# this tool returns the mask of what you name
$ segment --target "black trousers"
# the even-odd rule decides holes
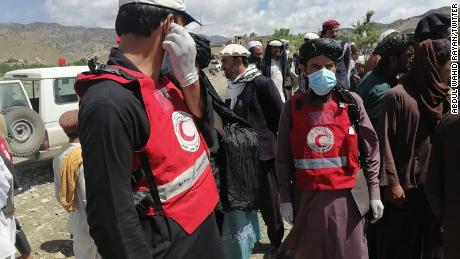
[[[271,244],[276,247],[280,247],[284,234],[284,226],[282,217],[280,211],[279,191],[275,171],[274,159],[266,161],[260,161],[259,165],[259,195],[258,204],[264,221],[267,227],[268,236]]]
[[[380,223],[376,225],[376,251],[378,259],[443,259],[441,229],[440,225],[432,214],[424,192],[422,188],[406,191],[406,202],[403,208],[396,208],[389,204],[385,204],[385,211]]]
[[[377,252],[377,228],[379,224],[381,224],[382,220],[379,220],[379,221],[373,224],[371,224],[368,220],[366,223],[366,236],[368,247],[368,249],[369,259],[378,259]],[[381,187],[380,192],[380,196],[384,198],[384,187]],[[368,218],[372,218],[372,210],[369,210],[368,214],[367,215]],[[385,203],[384,215],[386,212],[387,206],[391,206],[386,204]]]
[[[146,217],[141,219],[141,224],[144,236],[148,244],[151,244],[151,250],[152,258],[159,259],[180,259],[184,258],[191,259],[200,259],[209,258],[224,259],[224,252],[214,213],[212,213],[190,236],[173,220],[164,216]]]

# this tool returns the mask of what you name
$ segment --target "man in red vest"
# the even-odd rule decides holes
[[[380,197],[378,177],[379,165],[379,154],[377,137],[363,106],[362,101],[356,94],[348,92],[338,85],[335,75],[337,61],[344,51],[339,42],[331,39],[316,39],[303,44],[299,52],[299,61],[301,70],[308,75],[308,91],[294,95],[285,105],[281,115],[278,133],[277,168],[281,199],[281,211],[283,218],[295,224],[280,250],[298,258],[321,259],[325,258],[368,259],[367,246],[365,236],[365,221],[360,202],[361,198],[353,195],[351,190],[356,186],[359,167],[359,155],[364,162],[362,166],[367,180],[369,199],[374,223],[383,215],[383,207]],[[291,202],[292,182],[302,193],[294,222],[293,207]],[[369,204],[366,199],[367,209]]]
[[[194,120],[202,116],[203,102],[201,98],[198,74],[195,68],[196,47],[192,38],[182,26],[195,20],[185,12],[185,6],[182,0],[121,0],[115,27],[120,39],[119,48],[112,49],[107,66],[90,61],[90,72],[81,74],[75,86],[77,92],[81,98],[79,117],[83,160],[86,181],[88,222],[91,234],[102,258],[222,258],[223,252],[219,234],[213,212],[218,200],[218,195],[208,158],[208,149],[201,134],[197,129]],[[182,88],[182,92],[162,74],[171,72]]]

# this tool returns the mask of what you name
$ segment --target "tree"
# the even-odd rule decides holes
[[[290,29],[288,28],[281,28],[277,30],[275,28],[275,31],[273,35],[273,38],[280,39],[285,39],[289,38],[290,34]]]
[[[363,20],[364,21],[357,21],[356,24],[352,25],[353,30],[351,35],[344,35],[340,38],[349,42],[355,42],[358,47],[363,50],[363,54],[369,52],[372,47],[374,43],[376,43],[379,36],[379,32],[375,23],[372,18],[376,12],[372,10],[368,10]]]
[[[365,17],[363,22],[358,21],[354,26],[353,24],[353,34],[355,37],[356,41],[355,41],[358,45],[360,47],[371,45],[376,42],[379,36],[379,33],[376,26],[375,22],[372,21],[372,17],[373,17],[375,13],[376,12],[372,10],[368,10]]]
[[[303,43],[304,42],[303,37],[301,34],[295,35],[290,34],[290,29],[286,28],[282,28],[278,29],[275,29],[274,34],[271,36],[275,39],[284,39],[289,40],[290,50],[293,51],[299,48]]]

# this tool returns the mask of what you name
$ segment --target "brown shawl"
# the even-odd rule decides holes
[[[444,102],[448,99],[449,87],[446,83],[442,82],[437,69],[438,64],[435,51],[432,40],[425,40],[420,44],[416,50],[414,62],[413,66],[406,76],[402,80],[404,85],[408,86],[416,92],[419,97],[420,105],[426,114],[428,118],[435,122],[438,122],[446,111],[444,111]]]
[[[60,169],[61,169],[60,201],[61,204],[67,212],[71,212],[75,211],[75,196],[77,187],[78,177],[78,170],[82,163],[82,150],[79,146],[69,151],[66,155],[63,161]]]

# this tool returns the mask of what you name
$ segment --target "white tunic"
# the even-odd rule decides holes
[[[93,240],[89,234],[89,227],[87,223],[86,204],[86,194],[84,172],[83,165],[81,165],[78,170],[78,183],[76,184],[75,207],[75,211],[69,213],[69,216],[67,224],[67,230],[73,234],[73,250],[76,259],[97,259],[101,258],[97,251],[97,248]],[[60,170],[62,162],[69,151],[76,147],[80,147],[80,144],[71,143],[69,147],[58,157],[54,159],[53,164],[54,173],[55,193],[56,199],[59,201],[61,181],[61,175]]]
[[[277,88],[283,102],[284,103],[285,102],[285,98],[283,90],[283,75],[281,69],[281,65],[280,61],[273,59],[271,61],[271,65],[270,72],[271,78]]]
[[[11,173],[5,164],[2,158],[0,156],[0,258],[14,258],[15,252],[15,244],[16,228],[14,216],[13,195],[13,178]]]

